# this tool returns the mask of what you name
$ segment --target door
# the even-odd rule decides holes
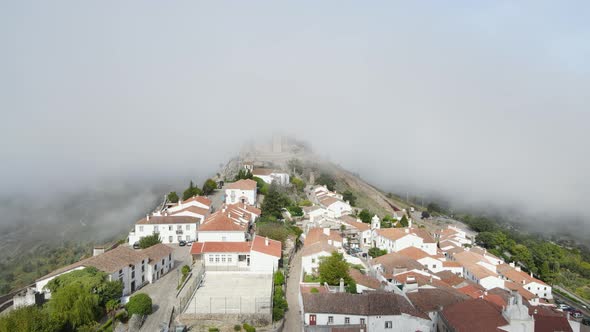
[[[314,314],[310,315],[309,320],[309,324],[312,325],[316,325],[316,315],[312,315]]]
[[[173,236],[169,236],[169,243],[172,243],[173,241]]]
[[[131,292],[133,293],[135,290],[135,281],[132,281],[131,286]]]

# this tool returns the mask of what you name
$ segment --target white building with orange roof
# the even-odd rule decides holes
[[[491,289],[496,287],[503,288],[505,287],[504,281],[496,271],[496,266],[487,261],[482,255],[471,251],[465,251],[454,254],[451,259],[459,263],[463,266],[463,276],[487,289]]]
[[[320,199],[319,201],[320,205],[324,207],[328,211],[328,215],[334,218],[338,218],[344,215],[350,214],[352,212],[352,208],[350,204],[341,200],[340,198],[328,196]]]
[[[272,273],[278,269],[279,261],[282,255],[282,249],[281,242],[263,237],[255,236],[253,241],[245,242],[221,242],[217,241],[199,242],[194,243],[191,249],[191,254],[195,262],[200,262],[207,270],[248,271],[262,273]]]
[[[413,259],[424,265],[425,268],[435,273],[437,273],[443,270],[443,260],[444,258],[433,256],[422,250],[418,248],[414,247],[408,247],[399,251],[398,250],[398,254],[404,255]]]
[[[341,224],[345,225],[346,229],[350,229],[357,234],[359,244],[363,246],[371,246],[371,240],[372,236],[371,225],[367,223],[363,223],[358,219],[349,215],[345,215],[347,216],[343,216],[339,219]]]
[[[548,285],[542,281],[532,276],[532,273],[528,274],[520,269],[520,267],[515,266],[513,262],[510,264],[501,264],[497,266],[497,270],[500,275],[504,280],[511,281],[521,286],[526,290],[536,295],[537,297],[547,299],[552,299],[552,287]]]
[[[168,214],[172,214],[187,208],[191,206],[203,209],[210,210],[212,204],[211,200],[206,197],[202,196],[194,196],[184,201],[180,200],[177,204],[167,208]]]
[[[225,211],[217,211],[208,217],[199,228],[198,237],[198,242],[245,242],[247,238],[246,234],[248,229],[247,226],[243,225],[239,222],[231,218],[231,212]]]
[[[159,215],[148,215],[136,222],[134,229],[128,234],[128,242],[131,246],[143,238],[158,233],[162,242],[163,243],[178,243],[181,241],[195,241],[197,237],[197,232],[200,219],[190,216],[183,216]]]
[[[230,204],[234,204],[239,203],[243,204],[256,205],[257,189],[257,185],[256,181],[249,179],[242,179],[227,185],[225,191],[225,203]]]
[[[388,228],[386,229],[377,229],[375,232],[374,241],[373,245],[380,249],[385,250],[389,253],[396,252],[409,247],[415,247],[420,248],[423,243],[423,238],[411,233],[409,228]]]

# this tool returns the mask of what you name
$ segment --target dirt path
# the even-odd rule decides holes
[[[303,331],[303,326],[302,322],[301,309],[299,303],[299,287],[301,272],[301,250],[296,252],[290,263],[290,268],[289,275],[287,279],[287,284],[286,295],[289,308],[286,314],[286,319],[284,327],[284,331],[289,332],[298,332]]]

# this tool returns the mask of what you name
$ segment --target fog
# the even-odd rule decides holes
[[[579,227],[589,230],[590,164],[589,150],[590,50],[590,7],[587,2],[471,3],[412,3],[327,1],[278,3],[274,2],[42,1],[14,1],[0,3],[0,112],[0,195],[17,200],[21,197],[52,199],[91,192],[102,184],[133,184],[128,196],[146,195],[146,206],[133,205],[139,216],[167,189],[181,190],[191,178],[200,182],[238,152],[243,142],[281,132],[309,142],[317,153],[353,171],[387,192],[442,195],[457,205],[486,207],[500,211],[509,208],[531,216],[559,216],[561,221],[577,218]],[[5,213],[0,223],[15,222]],[[14,214],[27,209],[10,208]]]

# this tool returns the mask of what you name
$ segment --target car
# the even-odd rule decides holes
[[[575,310],[571,312],[571,316],[575,318],[582,318],[582,316],[583,316],[581,312],[577,310]]]
[[[568,310],[570,307],[568,305],[561,303],[563,304],[559,304],[558,307],[557,305],[558,309],[564,310]]]
[[[179,246],[186,246],[187,244],[187,242],[183,240],[182,240],[180,241],[179,242]]]
[[[186,325],[176,325],[175,328],[175,332],[187,332],[188,330]]]
[[[140,245],[139,242],[135,242],[133,245],[133,249],[140,249]]]

